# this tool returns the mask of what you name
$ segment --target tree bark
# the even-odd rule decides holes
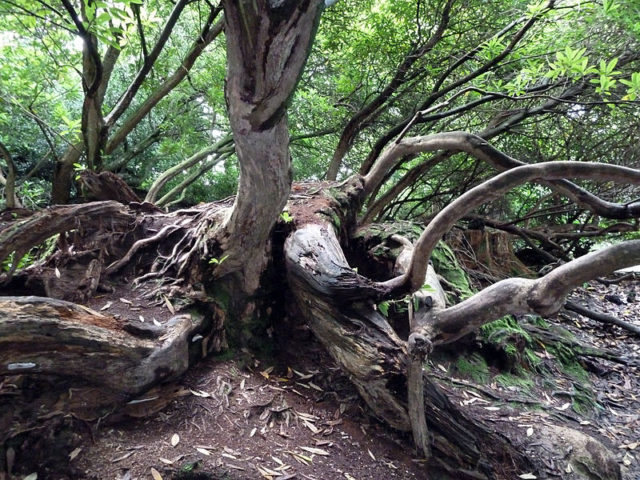
[[[232,212],[223,228],[220,243],[227,256],[226,260],[216,271],[218,277],[234,273],[238,286],[249,295],[256,291],[268,258],[269,238],[272,229],[288,198],[292,179],[289,149],[289,137],[285,113],[287,104],[293,92],[309,53],[323,4],[320,0],[274,2],[266,0],[250,1],[232,1],[223,2],[225,13],[228,67],[225,93],[240,171],[238,190]]]
[[[7,164],[7,175],[5,180],[2,176],[2,172],[0,170],[0,177],[3,181],[4,179],[6,204],[7,208],[21,208],[22,205],[15,192],[16,170],[11,154],[4,144],[0,141],[0,154]]]
[[[297,229],[285,241],[285,255],[289,287],[295,299],[298,311],[333,358],[348,375],[375,415],[393,427],[403,431],[412,431],[407,394],[407,379],[408,360],[406,343],[399,339],[384,317],[376,311],[370,301],[363,300],[360,291],[370,292],[370,281],[359,275],[348,265],[332,227],[328,225],[310,224]],[[431,446],[436,464],[456,473],[457,478],[491,478],[492,468],[507,459],[520,472],[528,467],[529,461],[512,447],[506,439],[476,420],[469,418],[446,398],[420,367],[419,372],[423,386],[424,414],[429,427]]]
[[[156,384],[177,377],[189,367],[189,356],[188,352],[190,337],[202,326],[201,320],[186,314],[175,316],[162,328],[142,324],[137,320],[120,320],[72,303],[43,297],[0,297],[0,375],[13,375],[25,373],[50,374],[75,377],[93,385],[102,386],[122,393],[126,396],[136,395]]]

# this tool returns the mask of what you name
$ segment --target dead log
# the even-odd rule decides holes
[[[603,323],[615,325],[636,335],[636,336],[640,336],[640,327],[629,323],[607,314],[600,312],[590,310],[572,301],[567,301],[564,306],[564,308],[584,316]]]
[[[175,378],[185,372],[189,365],[189,346],[191,338],[202,326],[203,318],[195,318],[190,314],[175,315],[162,327],[157,327],[134,320],[123,320],[99,313],[83,306],[64,301],[41,297],[0,297],[0,375],[33,374],[45,374],[76,378],[91,385],[101,386],[131,396],[141,393],[156,384]]]

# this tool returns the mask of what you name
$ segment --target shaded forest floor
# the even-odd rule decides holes
[[[257,479],[402,479],[443,478],[435,472],[425,473],[424,463],[413,455],[410,438],[390,431],[371,416],[344,375],[337,368],[323,367],[332,363],[301,326],[274,360],[260,361],[242,352],[232,358],[207,358],[176,383],[153,390],[121,411],[102,418],[82,406],[91,401],[90,391],[74,396],[72,389],[60,394],[63,380],[32,380],[21,377],[0,378],[0,432],[7,432],[1,453],[0,479],[21,478],[36,471],[39,479]],[[453,401],[504,434],[539,463],[537,478],[573,478],[562,461],[569,452],[549,443],[538,427],[545,424],[563,425],[592,435],[614,451],[626,479],[640,479],[640,339],[616,327],[596,322],[567,311],[548,321],[549,326],[561,325],[576,336],[572,340],[615,353],[623,362],[588,356],[581,361],[589,377],[578,379],[556,369],[552,353],[542,348],[534,350],[555,377],[552,385],[543,376],[531,375],[532,381],[506,383],[490,361],[488,375],[480,379],[473,369],[464,369],[452,353],[440,352],[430,363],[431,373]],[[637,281],[605,286],[594,282],[571,295],[575,301],[640,326],[640,298]],[[142,300],[122,296],[131,292],[122,288],[109,299],[97,297],[88,304],[97,311],[108,305],[108,312],[156,322],[167,316],[166,307],[144,305]],[[60,405],[71,398],[76,410],[71,414]]]

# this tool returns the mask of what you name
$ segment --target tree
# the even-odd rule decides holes
[[[532,180],[600,216],[619,219],[637,218],[640,203],[608,203],[571,179],[640,185],[640,170],[607,163],[556,161],[527,164],[511,157],[486,140],[538,114],[584,115],[572,110],[579,95],[591,95],[614,75],[611,61],[602,66],[597,79],[581,51],[565,50],[549,77],[552,83],[521,88],[517,93],[495,93],[465,83],[495,69],[510,69],[502,63],[530,30],[556,7],[555,2],[533,8],[523,20],[510,23],[489,39],[513,35],[507,44],[482,43],[434,73],[425,57],[445,36],[456,1],[439,4],[429,39],[420,35],[378,94],[359,108],[340,135],[332,171],[358,136],[374,120],[386,116],[380,137],[360,168],[341,183],[301,184],[291,196],[291,155],[286,112],[307,61],[324,5],[320,0],[223,1],[227,50],[226,102],[240,176],[233,204],[221,202],[165,213],[134,201],[128,205],[106,201],[54,208],[6,221],[0,230],[0,261],[14,255],[4,279],[10,292],[22,291],[28,277],[31,289],[53,297],[79,301],[92,297],[100,285],[124,272],[171,306],[178,302],[190,305],[161,327],[144,327],[59,300],[13,296],[0,301],[7,318],[0,325],[0,373],[72,374],[105,390],[104,402],[118,403],[181,373],[204,352],[218,351],[226,345],[226,327],[239,343],[252,347],[261,340],[275,307],[268,294],[283,286],[296,301],[287,306],[302,316],[333,358],[346,372],[374,413],[394,428],[412,432],[416,445],[427,459],[435,448],[440,464],[474,478],[486,478],[495,464],[509,458],[517,472],[531,461],[506,440],[457,410],[439,391],[422,367],[426,357],[439,345],[455,342],[467,333],[506,314],[536,313],[545,316],[560,309],[569,290],[589,279],[640,262],[640,240],[626,241],[570,261],[539,279],[507,279],[449,307],[429,259],[440,240],[462,217]],[[400,181],[400,168],[424,173],[448,160],[470,162],[475,166],[468,181],[453,181],[455,200],[435,214],[415,240],[393,231],[379,238],[369,234],[377,214],[360,216],[363,206],[390,180]],[[477,135],[459,131],[410,133],[410,129],[446,118],[453,127],[464,121],[456,115],[493,101],[526,101],[521,111],[509,112]],[[347,262],[346,246],[355,244],[362,237],[361,255],[367,256],[376,241],[393,247],[383,273],[357,272]],[[403,341],[375,305],[412,294],[409,338]],[[14,273],[19,260],[30,248],[59,233],[61,249],[40,268]],[[426,82],[427,101],[405,105],[413,114],[392,111],[421,81]],[[86,86],[84,119],[99,110],[100,96],[94,82]],[[96,141],[88,162],[100,163],[101,140],[84,127],[85,145]],[[486,115],[475,111],[469,125],[486,125]],[[631,65],[638,59],[621,54],[617,64]],[[527,142],[514,140],[513,151],[527,151]],[[576,85],[569,73],[576,65],[582,69]],[[96,71],[96,53],[86,52]],[[200,349],[189,350],[198,334]],[[617,95],[633,95],[632,85]],[[101,77],[85,70],[84,79]],[[442,194],[423,190],[428,199]],[[458,11],[460,25],[469,19]],[[502,173],[489,174],[484,164]],[[76,229],[73,240],[64,233]],[[82,36],[83,23],[75,23]]]

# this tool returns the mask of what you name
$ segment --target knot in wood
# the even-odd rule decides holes
[[[421,333],[412,333],[408,339],[408,350],[410,355],[420,355],[425,356],[431,353],[433,349],[433,346],[431,341],[428,337]]]

